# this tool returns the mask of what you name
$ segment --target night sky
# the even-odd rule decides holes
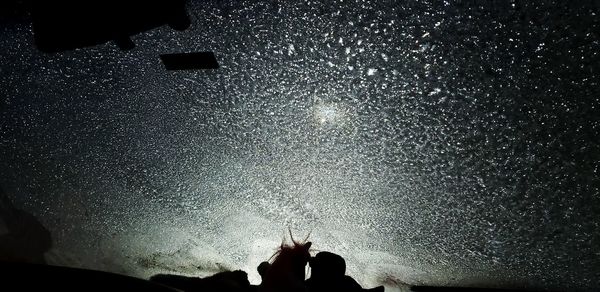
[[[165,26],[135,36],[136,49],[121,52],[113,43],[55,54],[43,54],[33,47],[31,25],[26,18],[2,21],[0,33],[0,185],[15,206],[34,215],[52,232],[53,248],[45,255],[48,263],[117,272],[142,277],[161,272],[204,275],[225,269],[245,269],[253,283],[258,282],[257,265],[271,256],[290,227],[298,240],[309,234],[315,250],[329,250],[346,257],[348,273],[365,286],[403,282],[414,284],[593,290],[600,287],[600,5],[595,1],[483,1],[419,1],[222,1],[192,2],[188,8],[193,26],[181,33]],[[164,53],[214,51],[221,69],[200,71],[166,71],[158,56]]]

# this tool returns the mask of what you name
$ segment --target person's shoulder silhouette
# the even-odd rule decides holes
[[[384,291],[384,287],[380,286],[372,289],[363,289],[354,279],[347,275],[345,275],[346,269],[346,264],[344,259],[339,255],[329,252],[319,252],[316,256],[311,259],[309,263],[311,268],[311,277],[306,281],[307,285],[308,291],[313,292],[338,291],[345,291],[350,292],[357,291],[375,291],[380,292]]]

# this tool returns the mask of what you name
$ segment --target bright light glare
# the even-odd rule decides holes
[[[322,104],[316,106],[314,114],[315,115],[315,119],[319,124],[324,125],[328,124],[330,125],[342,123],[341,122],[344,116],[344,112],[337,105],[333,104]]]

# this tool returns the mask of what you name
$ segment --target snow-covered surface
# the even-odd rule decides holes
[[[598,7],[546,1],[544,5],[520,1],[491,1],[480,8],[469,1],[330,1],[209,1],[192,3],[189,10],[194,25],[186,32],[175,32],[166,27],[135,36],[136,49],[122,53],[112,44],[53,55],[41,54],[31,47],[30,25],[12,22],[0,29],[0,182],[16,205],[34,214],[51,230],[55,245],[47,257],[51,263],[105,270],[146,277],[159,271],[201,276],[225,269],[245,269],[256,284],[256,265],[271,256],[290,227],[297,239],[309,234],[315,250],[330,250],[346,257],[349,273],[365,286],[407,284],[596,289],[600,280],[599,199],[599,159]],[[163,52],[214,51],[221,66],[217,71],[165,72],[157,56]]]

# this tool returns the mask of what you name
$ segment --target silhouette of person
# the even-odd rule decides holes
[[[261,262],[257,268],[257,270],[259,274],[261,277],[261,281],[264,281],[268,268],[269,270],[270,264],[270,263],[266,261],[262,262]]]
[[[23,210],[15,208],[2,189],[0,187],[0,222],[4,224],[5,229],[0,234],[0,261],[45,264],[44,254],[52,247],[52,241],[50,232],[42,225],[40,221],[31,214]]]
[[[372,291],[383,292],[385,287],[381,286],[371,289],[363,289],[354,279],[349,276],[345,275],[346,266],[345,260],[339,255],[329,252],[319,252],[316,256],[310,259],[309,263],[311,270],[311,277],[305,282],[309,292],[342,291],[350,292],[357,291]]]

